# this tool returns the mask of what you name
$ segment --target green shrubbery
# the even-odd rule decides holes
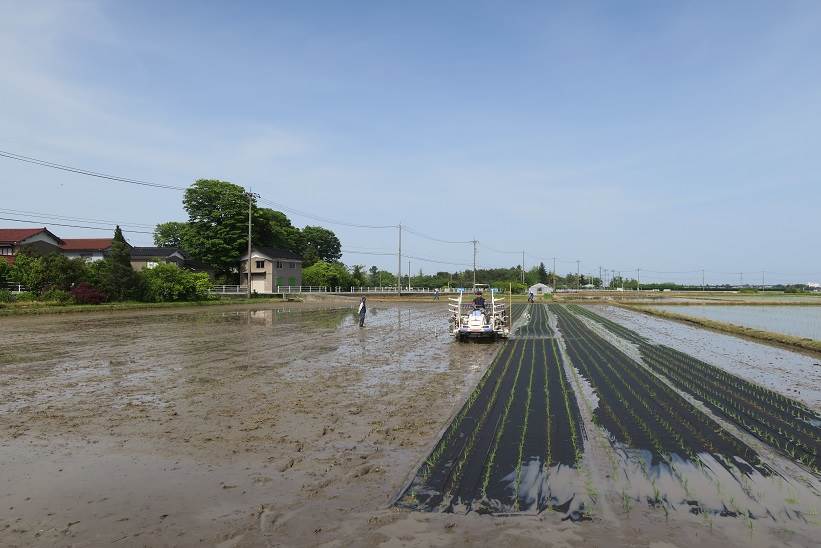
[[[50,302],[54,302],[60,304],[67,304],[73,301],[72,294],[67,291],[60,289],[51,289],[41,294],[38,300],[43,301]]]
[[[160,264],[155,267],[141,271],[142,293],[143,300],[154,302],[187,301],[194,300],[203,300],[208,298],[208,292],[211,284],[207,274],[190,272],[182,269],[173,264]]]
[[[180,268],[173,264],[163,264],[136,273],[132,268],[128,248],[118,227],[116,231],[110,255],[103,260],[88,262],[82,259],[71,259],[56,253],[40,257],[29,254],[25,250],[16,256],[14,265],[9,268],[3,260],[0,270],[0,279],[27,287],[28,291],[15,294],[5,290],[0,294],[0,302],[42,302],[52,304],[96,304],[132,300],[159,302],[202,300],[208,298],[211,283],[207,274],[191,272]]]

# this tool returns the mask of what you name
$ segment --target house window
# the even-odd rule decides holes
[[[276,268],[281,268],[283,267],[283,263],[281,261],[277,261],[276,264]]]
[[[264,268],[265,264],[265,260],[259,261],[260,260],[256,261],[256,268],[260,269]]]
[[[0,255],[12,255],[12,247],[8,246],[4,246],[0,247]]]
[[[290,269],[294,269],[295,268],[295,264],[296,263],[292,262],[288,264]]]

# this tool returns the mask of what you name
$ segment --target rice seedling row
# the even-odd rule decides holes
[[[614,346],[597,335],[561,305],[552,305],[551,309],[559,318],[559,327],[564,337],[571,360],[590,381],[603,403],[593,416],[619,441],[634,448],[649,451],[652,457],[651,465],[656,462],[672,462],[673,456],[695,461],[699,453],[710,453],[718,461],[737,468],[744,473],[750,473],[753,466],[763,475],[770,473],[752,449],[724,431],[720,426],[659,379]]]
[[[533,305],[524,339],[513,339],[507,342],[489,371],[417,473],[398,504],[418,509],[445,511],[474,511],[486,513],[536,512],[549,507],[567,511],[575,494],[551,488],[550,481],[560,481],[550,475],[560,467],[575,467],[582,453],[581,420],[576,400],[564,373],[564,368],[554,340],[546,337],[550,332],[547,311],[543,305]]]
[[[599,323],[618,336],[637,343],[643,359],[646,365],[672,382],[677,388],[693,395],[713,411],[782,453],[817,473],[821,472],[821,417],[799,402],[770,390],[766,389],[689,355],[666,346],[653,344],[626,328],[587,309],[575,306],[572,310]]]

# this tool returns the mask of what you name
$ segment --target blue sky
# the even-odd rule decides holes
[[[580,259],[585,272],[605,268],[672,271],[709,270],[708,281],[737,280],[739,276],[719,272],[772,272],[771,280],[808,281],[821,279],[821,214],[821,4],[814,2],[565,2],[372,2],[239,2],[0,2],[0,149],[68,164],[166,184],[186,185],[198,178],[221,178],[249,187],[269,199],[323,216],[369,224],[404,224],[442,239],[480,240],[480,266],[517,265],[520,259],[488,249],[527,250],[528,257]],[[184,217],[179,193],[111,184],[0,158],[1,208],[148,225]],[[441,244],[409,235],[404,243],[411,255],[464,263],[472,261],[471,246]],[[394,251],[396,233],[331,226],[349,249]],[[344,262],[395,268],[395,258],[347,254]],[[647,274],[641,277],[699,281],[700,274]],[[450,267],[413,261],[412,270],[429,272]],[[104,234],[69,228],[55,230],[66,237]],[[150,235],[131,234],[133,244],[150,244]],[[575,263],[559,262],[559,272],[575,270]],[[293,214],[295,225],[318,224]]]

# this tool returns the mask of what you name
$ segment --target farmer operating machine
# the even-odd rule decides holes
[[[477,283],[474,287],[475,300],[468,303],[463,302],[464,292],[460,290],[458,298],[449,298],[449,307],[451,312],[450,323],[450,333],[459,340],[464,340],[472,338],[491,339],[508,337],[510,331],[509,326],[507,309],[503,302],[504,298],[496,298],[496,292],[486,285]],[[484,301],[484,295],[488,295],[489,302]]]

